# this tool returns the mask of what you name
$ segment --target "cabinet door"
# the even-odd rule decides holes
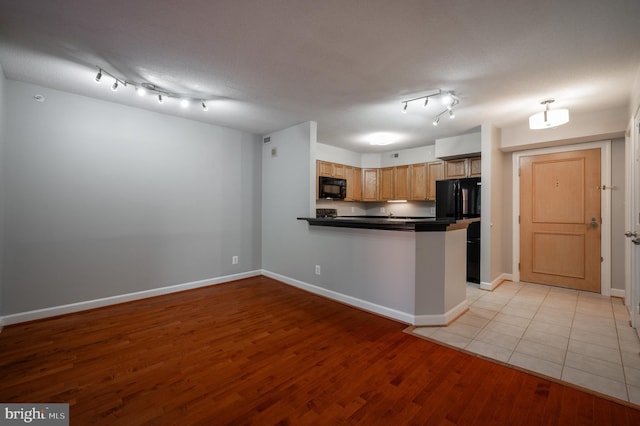
[[[469,158],[469,176],[472,177],[480,177],[481,175],[481,157],[475,157],[473,158]]]
[[[427,178],[427,163],[420,163],[418,164],[412,164],[410,167],[410,171],[411,193],[410,200],[424,200],[428,199],[427,194],[428,187]]]
[[[411,196],[411,173],[409,164],[402,166],[396,166],[394,169],[394,199],[401,200],[409,200]]]
[[[345,170],[345,166],[341,164],[335,164],[334,162],[333,167],[333,177],[338,178],[346,178]]]
[[[463,178],[467,177],[467,159],[461,159],[455,160],[445,161],[445,179]]]
[[[352,172],[353,201],[362,201],[362,169],[353,167]]]
[[[443,162],[439,161],[440,162],[434,162],[428,163],[428,190],[427,199],[433,201],[436,199],[436,181],[444,178],[444,174],[443,172],[444,166]]]
[[[394,167],[388,167],[380,169],[379,199],[382,201],[385,201],[394,199],[394,188],[395,184],[394,179]]]
[[[346,183],[346,195],[344,201],[354,201],[354,187],[353,183],[354,179],[353,172],[353,167],[349,166],[345,166],[343,167]]]
[[[378,201],[378,169],[362,169],[363,176],[362,201]]]
[[[317,163],[317,175],[319,176],[332,177],[333,175],[333,163],[318,160]]]

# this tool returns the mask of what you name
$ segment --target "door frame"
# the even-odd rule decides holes
[[[640,190],[636,179],[640,174],[638,162],[640,158],[640,104],[629,122],[629,126],[625,135],[625,154],[626,164],[625,199],[626,203],[625,230],[639,232],[640,228],[638,224],[640,217],[636,219],[636,215],[640,215],[640,200],[638,196]],[[640,338],[640,316],[639,312],[640,294],[640,268],[636,261],[639,249],[632,245],[630,239],[626,237],[625,246],[625,304],[630,315],[632,325]]]
[[[513,254],[512,275],[515,282],[520,282],[520,274],[518,267],[520,260],[520,227],[518,220],[520,213],[520,187],[519,166],[521,157],[593,149],[601,149],[601,182],[607,188],[611,188],[611,140],[604,140],[595,142],[550,147],[514,152],[513,156],[512,167],[513,184],[512,249]],[[601,190],[601,213],[602,217],[601,232],[601,255],[603,259],[601,266],[601,295],[611,296],[611,190]]]

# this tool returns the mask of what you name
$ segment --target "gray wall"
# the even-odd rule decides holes
[[[625,290],[625,248],[626,238],[624,237],[625,227],[625,172],[626,168],[625,151],[625,139],[613,139],[611,146],[611,184],[613,188],[611,192],[611,285],[612,289]]]
[[[4,287],[2,314],[9,314],[202,280],[260,269],[261,265],[260,181],[261,171],[261,142],[256,135],[155,113],[14,81],[6,80],[7,127],[3,162],[3,180],[5,184],[4,261],[3,281]],[[37,93],[46,96],[46,103],[37,103],[31,98]],[[239,265],[231,265],[233,255],[239,256]]]
[[[3,70],[0,64],[0,316],[4,315],[3,304],[3,295],[4,291],[3,280],[3,270],[4,224],[4,186],[5,179],[3,175],[4,163],[4,154],[5,136],[6,124],[5,117],[6,113],[5,102],[5,79]]]

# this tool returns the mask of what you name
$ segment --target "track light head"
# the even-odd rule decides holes
[[[404,102],[404,106],[402,110],[403,113],[406,113],[407,111],[408,106],[408,102]]]
[[[136,88],[136,92],[139,96],[143,96],[147,93],[147,89],[143,86],[137,86]]]
[[[455,118],[455,114],[453,110],[451,108],[449,111],[449,117],[450,119],[454,119]]]
[[[435,126],[439,126],[438,125],[440,119],[440,116],[437,116],[434,120],[432,124]]]
[[[429,97],[427,97],[429,96],[425,97],[425,101],[423,107],[425,107],[425,109],[428,105],[429,101]]]
[[[118,89],[118,81],[116,80],[111,87],[112,92],[113,91],[117,91]]]
[[[95,79],[96,83],[99,83],[101,81],[102,75],[102,71],[100,68],[98,72],[96,75]]]
[[[189,107],[189,100],[187,99],[182,99],[180,102],[180,106],[183,108],[185,108]]]
[[[158,103],[162,104],[164,102],[163,98],[161,94],[158,94]]]
[[[208,111],[208,107],[206,103],[203,100],[201,103],[202,108],[204,111]]]

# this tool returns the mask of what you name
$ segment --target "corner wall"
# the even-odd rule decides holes
[[[4,154],[4,149],[6,138],[6,122],[5,118],[6,114],[5,87],[5,79],[3,70],[0,63],[0,319],[4,312],[3,304],[4,294],[3,268],[4,262],[4,208],[5,204],[4,200],[5,196],[5,178],[3,174],[5,161]]]
[[[260,177],[261,173],[260,138],[249,133],[155,113],[7,79],[4,86],[7,110],[3,176],[5,187],[4,280],[3,314],[7,315],[83,302],[239,274],[261,269]],[[46,101],[40,104],[32,99],[35,94],[45,95]],[[239,264],[232,265],[232,256],[239,256]]]

